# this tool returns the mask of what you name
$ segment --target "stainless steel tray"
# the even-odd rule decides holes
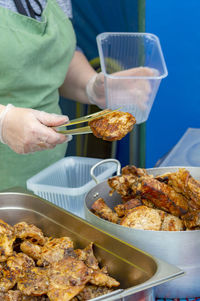
[[[138,300],[142,297],[145,301],[145,295],[150,296],[152,294],[150,289],[160,284],[178,277],[184,274],[182,270],[148,254],[132,246],[93,226],[84,220],[24,190],[20,189],[12,189],[5,192],[0,192],[0,218],[12,225],[20,221],[24,221],[35,224],[42,229],[47,236],[61,237],[62,236],[70,236],[73,240],[77,248],[85,247],[90,242],[94,242],[94,250],[96,257],[100,260],[100,264],[106,265],[111,276],[115,277],[121,284],[120,288],[112,293],[92,300],[119,300],[123,298],[130,300],[128,296],[134,295],[134,300]]]

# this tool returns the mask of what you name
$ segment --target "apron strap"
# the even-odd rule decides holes
[[[38,16],[40,17],[42,15],[42,11],[43,9],[41,4],[38,0],[34,0],[37,5],[38,5],[40,12],[38,13],[34,10],[29,1],[30,0],[25,0],[31,17],[33,18],[37,18],[35,17]],[[22,14],[26,16],[28,16],[28,14],[25,9],[21,1],[22,0],[13,0],[17,9],[20,14]]]

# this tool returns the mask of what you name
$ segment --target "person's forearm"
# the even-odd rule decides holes
[[[86,92],[86,86],[88,82],[96,73],[97,72],[93,69],[84,55],[84,54],[79,51],[75,51],[74,57],[73,58],[70,64],[65,80],[63,84],[60,88],[59,90],[60,94],[62,97],[78,101],[82,103],[89,104],[89,101]]]

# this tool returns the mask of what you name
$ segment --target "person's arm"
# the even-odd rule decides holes
[[[69,67],[65,80],[63,84],[60,88],[59,90],[60,94],[62,97],[70,99],[75,100],[82,103],[89,104],[90,102],[86,91],[86,87],[89,81],[97,74],[96,72],[91,66],[87,59],[82,52],[78,51],[75,51],[74,55]]]

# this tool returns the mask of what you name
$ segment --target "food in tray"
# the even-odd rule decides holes
[[[109,275],[106,267],[100,267],[93,251],[93,243],[91,243],[83,249],[75,249],[73,242],[70,237],[63,237],[59,238],[45,237],[41,229],[32,224],[28,224],[24,222],[17,223],[12,227],[2,220],[0,220],[0,239],[1,243],[0,254],[0,300],[26,301],[46,301],[68,301],[66,300],[81,301],[88,300],[111,292],[115,288],[121,284]]]
[[[127,166],[122,169],[122,174],[108,179],[108,184],[111,188],[110,195],[115,191],[121,195],[122,203],[111,209],[105,199],[99,198],[92,205],[91,210],[93,213],[101,218],[120,225],[137,229],[150,230],[173,231],[195,230],[200,229],[200,182],[193,178],[187,169],[181,167],[178,171],[156,176],[147,173],[146,169],[137,168],[134,166]]]
[[[100,138],[104,140],[111,141],[120,140],[125,136],[132,130],[135,123],[136,123],[136,119],[135,118],[132,114],[125,112],[107,110],[111,112],[110,113],[103,116],[101,116],[92,120],[88,123],[94,135],[98,138]]]

